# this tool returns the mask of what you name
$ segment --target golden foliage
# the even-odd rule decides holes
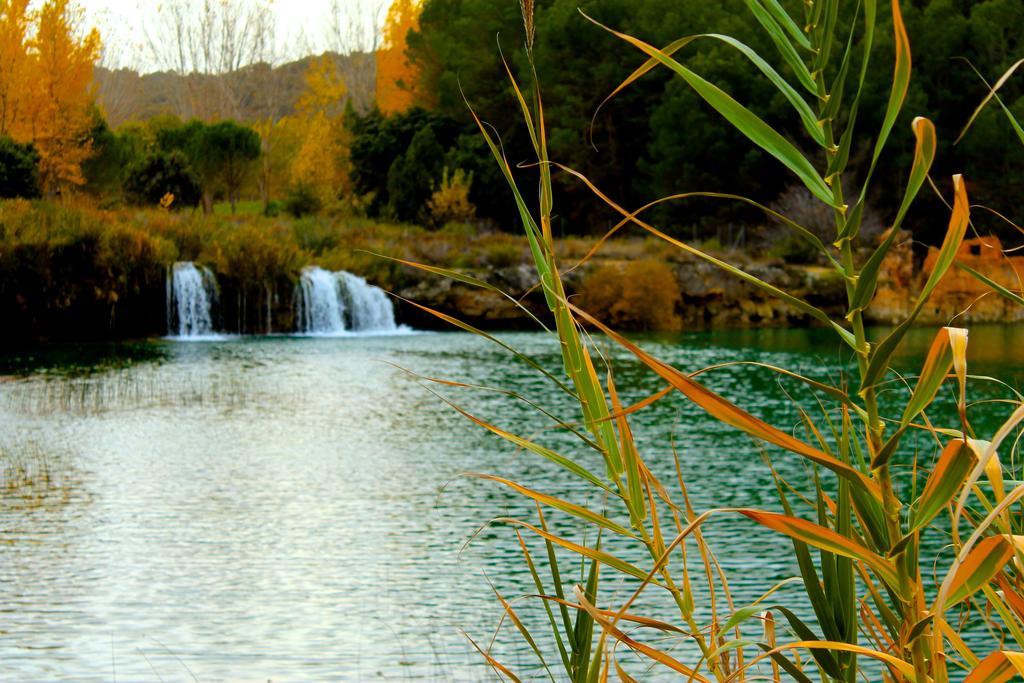
[[[409,32],[418,29],[418,20],[423,5],[418,0],[394,0],[390,7],[385,24],[383,46],[377,53],[377,70],[376,93],[377,105],[384,114],[400,112],[408,109],[420,100],[417,92],[420,76],[418,69],[409,62],[406,53],[406,40]]]
[[[339,127],[324,114],[317,114],[313,118],[303,121],[305,135],[291,166],[291,186],[305,188],[323,202],[327,202],[339,195],[347,184],[347,175],[342,165],[344,150],[339,135]]]
[[[297,103],[297,116],[286,124],[298,131],[297,150],[291,162],[289,184],[294,188],[301,188],[311,193],[325,204],[348,189],[348,134],[343,122],[343,106],[348,93],[346,84],[334,60],[328,55],[312,63],[306,76],[306,90]]]
[[[469,194],[472,183],[472,174],[465,173],[462,169],[458,169],[452,174],[445,168],[440,186],[433,194],[428,202],[428,210],[434,225],[442,226],[448,223],[456,223],[469,224],[476,218],[476,208],[469,199]]]
[[[29,0],[1,0],[0,5],[0,135],[12,135],[16,122],[20,123],[24,118],[21,110],[25,103],[26,85],[29,80],[29,61],[27,39],[29,24],[28,8]]]
[[[343,113],[343,107],[348,94],[347,86],[337,64],[331,56],[326,55],[312,61],[305,77],[306,90],[297,102],[296,109],[302,116],[310,116],[321,113],[334,117],[339,116]]]
[[[38,10],[30,10],[28,0],[2,0],[0,4],[0,135],[9,135],[17,141],[34,143],[40,156],[40,178],[44,191],[51,196],[63,187],[83,184],[81,165],[91,154],[87,135],[92,123],[89,110],[93,101],[91,89],[94,62],[99,58],[101,45],[99,33],[94,29],[83,34],[80,29],[83,16],[81,8],[70,0],[46,0]]]
[[[579,293],[580,307],[617,329],[648,331],[675,331],[680,329],[682,323],[676,309],[682,304],[679,285],[670,267],[661,261],[651,260],[640,260],[621,264],[611,264],[600,267],[584,280]]]

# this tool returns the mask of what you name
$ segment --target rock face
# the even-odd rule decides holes
[[[781,327],[813,324],[810,317],[790,305],[750,285],[713,264],[691,257],[674,255],[668,260],[660,259],[677,284],[679,296],[660,298],[675,310],[636,321],[627,316],[618,316],[619,329],[652,330],[651,320],[673,320],[672,326],[693,329],[721,327]],[[483,329],[512,329],[536,327],[514,302],[498,292],[418,272],[413,284],[398,292],[402,297]],[[946,324],[955,318],[962,322],[1008,322],[1024,320],[1024,308],[1000,296],[955,264],[940,282],[918,319],[921,324]],[[880,270],[876,299],[866,313],[870,322],[892,325],[906,319],[938,257],[938,250],[931,247],[921,267],[916,266],[910,233],[900,234]],[[845,283],[828,267],[787,264],[778,259],[758,259],[731,253],[727,259],[753,276],[810,303],[838,319],[846,313]],[[972,268],[1011,290],[1020,291],[1024,280],[1024,257],[1007,257],[996,237],[966,240],[956,255],[956,263]],[[506,293],[543,321],[548,317],[547,309],[532,264],[524,263],[496,269],[467,273]],[[638,277],[628,266],[634,259],[595,258],[563,276],[568,295],[581,307],[610,322],[616,316],[606,300],[588,307],[586,292],[595,290],[592,278],[605,278],[617,271]],[[404,322],[420,328],[448,328],[450,323],[417,307],[403,303],[401,314]],[[624,292],[644,291],[643,286],[619,287]],[[611,284],[603,289],[617,291]]]
[[[795,326],[810,324],[810,318],[791,306],[751,286],[713,265],[696,258],[676,258],[668,264],[676,282],[680,296],[670,298],[676,309],[673,316],[682,322],[682,328]],[[421,276],[418,281],[398,292],[401,297],[479,328],[500,329],[534,328],[535,324],[510,300],[498,292],[435,276]],[[747,273],[810,302],[829,313],[841,315],[845,302],[845,286],[829,268],[788,265],[778,260],[750,260],[741,266]],[[542,320],[547,319],[547,309],[532,266],[527,263],[494,270],[467,273],[507,293]],[[403,322],[421,328],[447,328],[451,323],[414,305],[403,303],[400,312]],[[577,297],[587,279],[615,262],[595,260],[563,277],[569,297]]]
[[[969,267],[1008,289],[1020,292],[1024,273],[1024,257],[1009,257],[1004,254],[1000,241],[995,237],[983,237],[964,241],[957,253],[955,262],[940,282],[922,310],[919,321],[925,324],[946,324],[955,318],[960,322],[1012,322],[1024,320],[1024,308],[1002,297],[957,264]],[[940,251],[934,247],[930,248],[920,271],[915,272],[913,259],[908,240],[903,240],[906,244],[893,250],[883,264],[879,280],[879,288],[872,314],[873,321],[891,324],[903,319],[910,311],[929,274],[934,268]]]

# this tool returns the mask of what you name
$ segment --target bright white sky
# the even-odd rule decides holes
[[[89,23],[99,28],[106,44],[110,47],[110,59],[116,66],[129,66],[145,70],[152,69],[153,65],[144,47],[142,17],[154,11],[161,3],[157,0],[78,0],[84,9]],[[318,53],[327,48],[326,34],[330,26],[331,0],[271,0],[277,21],[277,31],[283,52],[291,59],[311,52]],[[389,5],[392,0],[340,0],[352,9],[352,14],[370,17]],[[199,7],[203,0],[188,0]]]

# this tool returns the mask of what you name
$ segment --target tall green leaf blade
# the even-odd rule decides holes
[[[793,70],[801,84],[812,94],[817,94],[817,88],[810,72],[791,42],[786,36],[786,32],[769,11],[757,0],[744,0],[748,8],[776,46],[784,60]]]
[[[962,263],[957,262],[956,266],[969,274],[990,288],[995,292],[1012,302],[1019,305],[1024,305],[1024,296],[1013,291],[1000,284],[982,273]]]
[[[912,61],[909,40],[898,0],[891,0],[894,30],[895,52],[894,70],[890,95],[886,108],[881,129],[874,148],[871,162],[857,204],[861,208],[866,200],[868,187],[879,159],[905,100],[908,91],[912,67]],[[850,221],[841,239],[850,237],[859,226],[859,222]]]
[[[809,190],[825,203],[838,209],[844,208],[835,205],[832,191],[805,156],[791,143],[756,115],[719,88],[656,48],[636,38],[609,28],[591,19],[595,23],[621,39],[633,45],[680,75],[699,96],[756,145],[774,157],[798,176]]]
[[[973,124],[977,117],[981,112],[993,98],[999,99],[997,93],[1001,88],[1020,66],[1024,65],[1024,59],[1021,59],[1010,66],[990,89],[987,95],[975,110],[960,134],[957,138],[954,144],[959,143]],[[1024,133],[1016,119],[1000,100],[1000,103],[1023,144],[1024,142]]]
[[[961,175],[954,176],[955,200],[949,227],[935,264],[909,316],[886,337],[875,349],[861,383],[861,393],[878,382],[889,367],[889,362],[896,349],[920,313],[932,292],[952,264],[965,235],[970,221],[970,208],[965,186]]]
[[[896,217],[887,237],[876,249],[861,270],[850,308],[850,315],[867,307],[874,295],[877,285],[877,279],[882,264],[893,244],[908,210],[923,184],[934,161],[937,147],[937,140],[934,126],[931,121],[922,117],[914,118],[912,125],[916,140],[913,164],[905,193]]]
[[[812,49],[810,41],[806,35],[800,28],[795,21],[777,0],[763,0],[764,7],[785,30],[800,47],[808,50]]]
[[[934,469],[928,479],[911,518],[910,533],[920,530],[929,524],[953,499],[959,491],[976,461],[974,452],[963,439],[950,441],[943,450]]]
[[[753,49],[733,37],[720,34],[697,34],[679,39],[660,49],[663,54],[671,56],[693,41],[704,38],[721,41],[735,49],[747,58],[776,88],[792,106],[800,118],[806,131],[819,146],[827,147],[823,128],[811,107],[795,89],[766,61]],[[600,109],[623,90],[662,62],[654,58],[650,58],[619,85],[604,99],[595,112],[595,117]]]

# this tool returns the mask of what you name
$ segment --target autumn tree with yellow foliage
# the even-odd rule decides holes
[[[30,9],[28,0],[0,0],[0,136],[8,136],[20,143],[33,143],[39,155],[39,175],[43,191],[51,197],[62,189],[85,183],[80,166],[90,155],[90,144],[93,68],[100,56],[101,42],[97,30],[82,31],[83,12],[72,0],[47,0],[37,9]]]
[[[421,0],[394,0],[389,9],[384,27],[383,46],[377,53],[376,98],[378,108],[385,114],[405,111],[417,103],[423,104],[421,95],[418,89],[420,76],[418,68],[410,62],[406,54],[408,32],[418,29],[422,4]]]
[[[348,94],[346,84],[333,58],[325,56],[313,62],[306,76],[306,90],[298,102],[294,119],[284,125],[298,126],[302,133],[290,168],[291,186],[312,194],[323,204],[330,201],[348,188],[346,129],[344,125],[344,109]]]

